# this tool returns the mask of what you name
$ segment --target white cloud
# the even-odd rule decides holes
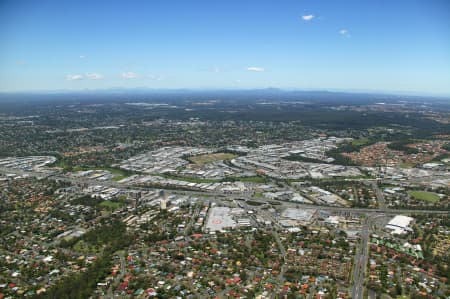
[[[228,72],[234,69],[228,65],[224,64],[225,65],[214,65],[203,70],[205,71],[213,73],[221,73]]]
[[[265,69],[261,67],[257,67],[251,66],[253,67],[248,67],[247,69],[248,71],[257,72],[264,72],[265,70]]]
[[[307,15],[303,15],[302,18],[304,21],[311,21],[315,16],[311,14]]]
[[[133,79],[138,77],[138,75],[136,73],[132,72],[123,72],[121,75],[122,78],[129,79]]]
[[[349,31],[346,29],[342,29],[339,31],[339,35],[340,33],[341,35],[346,37],[350,37]]]
[[[70,75],[70,74],[66,76],[66,80],[71,81],[83,80],[84,78],[84,76],[80,74]]]
[[[104,76],[102,74],[94,73],[86,73],[85,75],[87,79],[93,80],[97,80],[104,79]]]
[[[105,77],[101,74],[97,73],[85,73],[84,75],[82,74],[73,74],[75,75],[70,74],[66,76],[66,80],[71,81],[75,81],[87,79],[90,80],[99,80],[104,78]]]
[[[84,55],[80,55],[79,58],[82,59],[86,58],[86,56]]]
[[[161,81],[166,79],[166,76],[162,75],[151,75],[147,76],[149,79],[157,81]]]

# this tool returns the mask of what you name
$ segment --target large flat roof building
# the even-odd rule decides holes
[[[288,221],[290,220],[293,221],[297,222],[297,224],[302,225],[310,224],[314,219],[317,213],[317,210],[313,209],[304,209],[288,208],[280,215],[287,220],[288,220],[283,223],[293,223]]]
[[[393,219],[392,218],[386,226],[386,229],[391,230],[391,234],[404,234],[412,230],[409,226],[414,222],[414,218],[408,216],[400,215],[396,215]]]

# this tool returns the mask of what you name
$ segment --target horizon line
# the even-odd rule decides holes
[[[429,97],[450,98],[450,93],[437,93],[422,91],[402,91],[359,89],[320,88],[294,88],[286,87],[282,88],[278,87],[264,87],[246,88],[224,87],[196,88],[162,88],[140,87],[111,87],[107,88],[90,89],[88,88],[82,89],[56,89],[34,90],[22,90],[0,91],[0,95],[11,94],[63,94],[103,93],[114,92],[134,92],[138,91],[145,92],[179,92],[183,91],[190,92],[208,92],[221,91],[234,92],[239,91],[246,92],[251,91],[274,90],[282,92],[319,92],[340,93],[363,94],[402,96],[409,96],[416,97],[425,96]]]

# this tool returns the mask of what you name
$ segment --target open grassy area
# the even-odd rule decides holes
[[[122,206],[124,204],[120,202],[115,202],[106,200],[106,201],[101,202],[99,205],[101,207],[107,208],[109,209],[113,209],[113,210],[118,208]]]
[[[128,177],[127,175],[116,175],[111,179],[114,181],[119,181]]]
[[[194,177],[182,176],[167,174],[163,174],[159,176],[161,176],[167,178],[184,181],[196,183],[210,183],[231,182],[238,181],[242,182],[263,183],[267,183],[267,179],[264,177],[259,176],[241,177],[227,177],[223,179],[220,180],[216,179],[210,179],[200,178]]]
[[[260,206],[264,204],[263,202],[254,201],[252,200],[248,200],[246,203],[249,205],[256,206]]]
[[[353,146],[361,146],[366,144],[370,141],[369,140],[368,138],[361,138],[359,139],[353,140],[352,143]]]
[[[400,162],[399,167],[404,168],[411,168],[415,167],[416,164],[412,163],[408,163],[404,162],[405,163],[401,163]]]
[[[113,176],[112,180],[117,181],[118,181],[127,177],[131,175],[124,170],[122,170],[118,168],[108,167],[83,167],[77,166],[73,168],[73,171],[79,171],[96,170],[100,170],[109,171]]]
[[[82,240],[79,240],[73,247],[74,250],[78,252],[85,253],[95,253],[99,251],[99,250],[98,246],[92,246]]]
[[[216,183],[221,181],[219,180],[212,179],[208,179],[193,177],[182,176],[167,174],[162,174],[158,176],[160,176],[171,179],[184,181],[188,182],[199,183]]]
[[[223,181],[238,181],[242,182],[259,183],[267,183],[268,179],[266,177],[260,176],[250,176],[246,177],[228,177]]]
[[[188,160],[195,164],[200,165],[202,165],[210,163],[217,161],[225,160],[229,160],[234,158],[237,156],[236,155],[229,153],[212,153],[214,154],[209,154],[194,156],[188,158]]]
[[[264,197],[262,193],[260,192],[255,192],[253,196],[255,198],[263,198]]]
[[[432,203],[439,202],[440,198],[439,197],[436,193],[432,192],[422,191],[408,191],[408,194],[418,200],[420,200],[430,202]]]

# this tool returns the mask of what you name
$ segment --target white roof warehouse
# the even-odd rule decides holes
[[[412,230],[409,226],[411,225],[410,224],[414,222],[414,218],[402,215],[396,215],[393,219],[392,218],[386,226],[387,229],[391,230],[392,235],[393,234],[404,234]]]

